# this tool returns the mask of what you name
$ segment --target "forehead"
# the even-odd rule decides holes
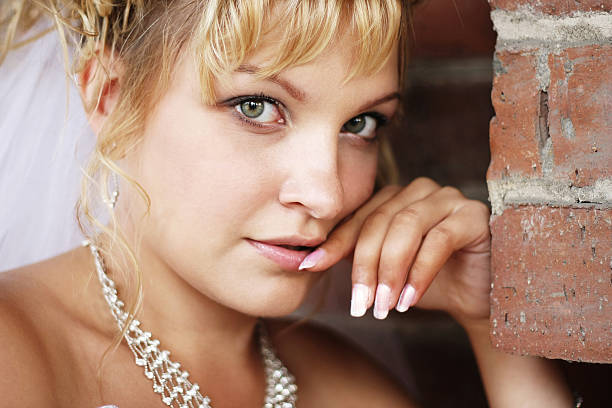
[[[213,82],[233,73],[245,63],[258,67],[260,77],[271,77],[298,67],[317,65],[318,70],[344,74],[343,82],[355,76],[362,75],[373,76],[385,68],[385,77],[395,77],[399,70],[398,45],[402,37],[401,22],[403,17],[401,1],[377,0],[367,1],[367,8],[364,1],[347,2],[331,0],[323,3],[319,2],[272,2],[270,9],[260,10],[259,14],[250,9],[225,17],[222,25],[206,25],[194,39],[195,53],[198,64],[204,99],[210,103],[214,98]],[[389,61],[395,72],[386,69]]]
[[[359,59],[357,44],[362,40],[355,32],[347,29],[342,29],[335,38],[330,41],[325,48],[306,60],[293,64],[288,64],[281,68],[277,66],[281,45],[276,39],[283,31],[277,27],[268,32],[234,72],[243,72],[253,75],[257,78],[266,78],[281,82],[286,78],[296,80],[306,89],[314,89],[322,83],[333,84],[335,89],[353,86],[364,87],[370,83],[376,83],[375,87],[382,87],[390,89],[398,88],[399,82],[399,54],[397,43],[386,58],[380,58],[380,65],[370,72],[352,72]]]

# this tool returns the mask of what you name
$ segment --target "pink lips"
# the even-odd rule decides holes
[[[277,263],[282,268],[286,270],[297,271],[299,266],[307,255],[313,251],[311,250],[301,250],[301,251],[289,249],[282,246],[249,239],[246,239],[256,250],[260,254],[269,259]]]

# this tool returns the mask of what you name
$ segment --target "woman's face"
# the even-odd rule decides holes
[[[296,270],[300,262],[311,251],[282,248],[281,244],[296,246],[314,246],[323,241],[337,224],[363,204],[372,194],[377,167],[376,127],[392,116],[396,110],[398,85],[397,56],[393,55],[379,72],[371,76],[359,76],[343,84],[352,62],[351,50],[340,41],[309,64],[290,68],[271,79],[257,79],[253,70],[265,64],[275,49],[262,46],[234,73],[224,81],[217,81],[216,107],[202,104],[196,66],[191,57],[183,57],[177,65],[173,81],[148,120],[142,144],[126,161],[126,168],[151,196],[151,213],[144,225],[141,257],[144,269],[151,261],[172,273],[204,295],[221,304],[248,314],[264,316],[286,315],[297,308],[320,273]],[[140,199],[134,195],[124,199],[131,205]]]

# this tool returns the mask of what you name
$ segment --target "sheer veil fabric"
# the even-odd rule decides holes
[[[85,112],[76,87],[72,80],[67,81],[61,48],[56,32],[51,32],[22,48],[10,51],[0,68],[0,272],[51,257],[79,245],[83,238],[76,223],[75,207],[80,191],[80,182],[85,161],[94,146],[95,137],[88,125]],[[46,28],[39,24],[22,37],[27,39],[34,33],[38,33]]]

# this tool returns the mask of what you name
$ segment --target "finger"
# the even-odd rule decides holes
[[[438,273],[453,253],[482,239],[488,232],[486,223],[473,222],[482,216],[482,205],[476,205],[474,201],[470,201],[434,227],[427,233],[417,254],[409,274],[405,288],[413,288],[413,294],[410,299],[404,294],[404,298],[400,297],[396,308],[400,311],[405,311],[411,306],[417,303]],[[405,294],[410,290],[406,289]]]
[[[465,199],[458,190],[444,187],[424,199],[414,203],[396,213],[393,218],[388,231],[384,239],[379,262],[377,266],[378,272],[378,281],[374,309],[374,317],[381,319],[385,318],[389,310],[396,304],[406,280],[408,271],[420,246],[424,235],[452,213],[457,207],[462,205]],[[407,295],[411,295],[412,289],[407,288]]]
[[[329,268],[350,254],[354,249],[364,218],[370,213],[397,194],[400,190],[400,186],[387,186],[374,196],[350,218],[345,222],[337,227],[329,236],[326,241],[313,252],[306,257],[299,268],[300,270],[307,269],[311,271],[321,271]]]
[[[353,291],[351,303],[351,316],[362,316],[374,301],[374,294],[376,287],[378,266],[384,239],[394,215],[405,206],[426,197],[440,187],[429,179],[421,179],[414,182],[367,216],[359,232],[359,236],[354,248],[353,268],[352,273]],[[386,287],[381,287],[381,297],[385,294]]]
[[[408,186],[404,188],[394,185],[386,186],[355,212],[353,216],[344,223],[336,228],[324,243],[315,251],[305,259],[300,268],[315,271],[325,270],[349,255],[353,252],[363,225],[369,215],[382,206],[384,210],[392,214],[409,203],[420,199],[440,188],[433,180],[426,178],[417,178]]]

